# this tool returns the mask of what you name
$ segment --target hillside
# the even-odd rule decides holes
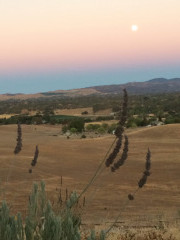
[[[128,194],[133,192],[137,187],[137,183],[142,174],[144,167],[145,158],[148,147],[151,149],[152,157],[152,165],[151,174],[145,187],[137,193],[135,201],[132,202],[123,213],[122,221],[125,221],[125,225],[129,224],[150,225],[155,224],[158,214],[162,213],[168,216],[166,220],[171,221],[176,218],[176,214],[179,209],[179,191],[180,179],[179,177],[180,165],[179,157],[180,153],[180,124],[175,124],[156,127],[131,129],[126,132],[129,138],[129,158],[125,165],[113,174],[109,169],[105,168],[100,176],[86,194],[86,207],[83,216],[83,222],[91,221],[95,223],[109,222],[116,217],[121,207]],[[23,148],[19,155],[13,158],[13,152],[16,141],[16,132],[17,130],[15,125],[7,126],[0,126],[0,130],[3,137],[0,142],[1,157],[0,161],[1,167],[0,172],[2,185],[2,189],[6,186],[6,193],[7,201],[11,203],[13,212],[21,211],[25,213],[29,194],[33,182],[44,179],[47,185],[48,195],[55,202],[58,196],[56,190],[60,188],[60,182],[61,176],[63,176],[62,195],[64,200],[66,188],[70,191],[74,189],[79,193],[92,176],[104,155],[114,139],[114,136],[103,136],[98,138],[84,139],[68,139],[60,134],[59,126],[38,126],[22,125],[23,139]],[[32,174],[28,173],[36,144],[39,146],[40,153],[37,166],[33,170]],[[11,169],[8,182],[6,182],[7,176],[9,169]]]
[[[55,98],[77,97],[81,96],[100,95],[98,96],[109,94],[114,94],[121,93],[122,89],[126,88],[129,94],[152,94],[165,93],[180,92],[180,78],[169,79],[161,78],[156,78],[158,79],[153,79],[148,81],[142,82],[131,82],[124,84],[108,85],[91,87],[78,89],[66,90],[61,90],[31,94],[24,94],[20,93],[16,94],[1,94],[0,96],[0,100],[3,101],[11,99],[23,100],[28,99],[48,98],[57,97]]]
[[[180,78],[173,79],[169,79],[159,78],[157,79],[153,79],[148,81],[142,82],[132,82],[124,84],[119,85],[115,85],[101,86],[94,87],[98,92],[103,93],[108,93],[115,94],[121,92],[123,88],[126,88],[129,94],[151,94],[175,92],[179,92],[180,90]]]

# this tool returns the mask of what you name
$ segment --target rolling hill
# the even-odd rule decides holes
[[[9,93],[0,95],[0,100],[17,99],[26,100],[24,99],[37,98],[47,98],[56,97],[60,98],[71,97],[85,96],[92,95],[118,94],[122,92],[122,89],[126,88],[129,94],[150,94],[165,93],[180,92],[180,78],[169,79],[161,78],[158,78],[143,82],[131,82],[124,84],[105,85],[101,86],[96,86],[85,88],[76,89],[68,90],[60,90],[30,94],[24,94],[20,93],[16,94],[11,94]]]
[[[94,87],[98,92],[105,93],[111,93],[113,94],[121,92],[123,88],[126,88],[129,94],[145,94],[162,93],[175,92],[179,92],[180,90],[180,78],[171,79],[157,78],[158,79],[153,79],[148,81],[142,82],[132,82],[124,84],[116,85],[100,86]]]

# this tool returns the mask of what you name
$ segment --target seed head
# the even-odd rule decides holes
[[[14,154],[17,154],[21,151],[22,147],[22,131],[20,123],[18,123],[17,128],[17,136],[16,140],[17,142],[16,146],[14,150]]]
[[[125,123],[127,119],[127,110],[128,98],[126,89],[124,89],[123,102],[122,110],[121,115],[119,120],[118,125],[115,131],[115,134],[118,139],[117,140],[116,145],[115,147],[106,160],[105,165],[108,167],[113,163],[118,154],[120,150],[122,145],[122,141],[124,129]],[[115,169],[114,165],[111,169],[111,171],[114,171],[114,167]]]
[[[119,136],[118,140],[117,140],[115,148],[114,147],[113,151],[106,160],[106,163],[105,163],[108,168],[111,164],[112,164],[115,159],[121,148],[122,142],[122,136],[123,135]]]
[[[129,193],[128,198],[130,201],[134,200],[134,197],[131,193],[130,195]]]
[[[34,157],[31,163],[31,166],[35,166],[37,163],[37,161],[39,153],[38,146],[36,146],[35,153],[34,152]]]
[[[128,143],[128,138],[125,134],[125,141],[124,145],[123,152],[120,159],[115,163],[114,164],[111,168],[112,173],[113,172],[118,169],[118,168],[124,164],[128,156],[128,147],[129,141]]]
[[[141,188],[146,184],[148,176],[150,176],[150,171],[149,171],[151,167],[151,153],[148,147],[148,151],[146,157],[145,171],[143,172],[143,176],[141,178],[138,183],[139,188]]]

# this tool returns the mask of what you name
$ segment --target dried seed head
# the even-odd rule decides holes
[[[150,176],[150,172],[149,171],[151,167],[151,153],[148,147],[148,151],[146,157],[145,172],[144,170],[143,175],[141,179],[139,180],[138,184],[139,188],[141,188],[146,184],[148,176]]]
[[[151,153],[149,147],[148,150],[146,157],[146,163],[145,167],[147,171],[149,171],[151,167]]]
[[[17,142],[16,146],[14,150],[14,154],[17,154],[21,151],[22,147],[22,131],[20,123],[18,123],[17,128],[17,136],[16,140]]]
[[[146,183],[147,179],[147,175],[143,175],[141,179],[139,180],[138,184],[139,188],[142,188]]]
[[[117,136],[118,138],[121,137],[124,131],[124,127],[122,125],[118,125],[115,131],[116,138]]]
[[[111,172],[115,172],[116,168],[115,170],[114,166],[111,167]]]
[[[33,160],[32,159],[31,166],[35,166],[36,164],[37,163]]]
[[[106,166],[109,167],[114,161],[121,148],[122,144],[122,139],[124,130],[124,126],[127,119],[127,110],[128,98],[126,89],[124,89],[123,102],[122,110],[119,122],[117,127],[115,131],[115,134],[118,139],[116,143],[116,145],[112,152],[108,157],[106,160]],[[114,168],[110,169],[113,171]]]
[[[123,147],[123,152],[120,159],[115,163],[114,164],[112,168],[111,166],[111,171],[113,172],[118,169],[118,168],[124,164],[128,156],[128,149],[129,141],[128,143],[128,138],[125,134],[124,138],[125,136],[124,149]]]
[[[144,171],[144,175],[149,176],[152,174],[148,171]]]
[[[129,193],[128,198],[130,201],[134,200],[134,197],[131,193],[130,195]]]
[[[34,156],[34,160],[37,164],[38,154],[39,156],[39,150],[37,145],[36,147]]]
[[[120,115],[120,119],[118,125],[121,129],[122,126],[123,128],[125,124],[127,119],[127,113],[128,101],[128,97],[126,89],[123,89],[124,92],[123,97],[123,101],[122,110]],[[114,132],[117,133],[118,133],[118,131]],[[117,137],[119,136],[117,135],[116,135]]]
[[[38,154],[39,156],[39,151],[38,146],[36,146],[35,153],[34,152],[34,157],[31,163],[31,166],[35,166],[37,164]]]
[[[116,143],[116,145],[114,149],[113,150],[113,151],[106,160],[106,163],[105,163],[108,168],[114,161],[121,148],[122,142],[122,134],[118,139]]]

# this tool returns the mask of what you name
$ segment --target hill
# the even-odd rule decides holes
[[[175,218],[179,208],[179,191],[180,179],[179,177],[180,165],[179,157],[180,153],[180,124],[175,124],[155,127],[131,129],[126,132],[129,138],[129,146],[128,159],[125,165],[113,174],[109,169],[105,168],[100,176],[95,182],[86,194],[86,208],[83,217],[83,222],[92,221],[94,223],[99,223],[112,221],[117,215],[121,208],[121,206],[129,193],[131,193],[136,189],[138,180],[141,177],[144,166],[145,158],[148,147],[150,148],[152,155],[152,173],[148,180],[147,184],[137,195],[135,199],[123,213],[122,220],[131,224],[138,224],[144,226],[146,221],[148,225],[152,226],[155,222],[159,214],[167,215],[169,221]],[[17,129],[15,125],[8,126],[0,126],[0,130],[3,136],[0,141],[1,158],[0,161],[1,167],[0,172],[2,189],[6,187],[6,195],[7,201],[11,203],[13,212],[22,211],[25,213],[29,194],[33,182],[44,179],[46,183],[49,197],[55,202],[58,196],[56,189],[62,188],[63,201],[65,198],[66,187],[70,193],[74,188],[79,193],[92,176],[113,140],[115,136],[103,136],[98,138],[86,139],[68,139],[64,136],[60,135],[59,126],[38,126],[22,125],[23,139],[23,149],[14,160],[13,155]],[[40,153],[37,166],[33,170],[32,174],[28,173],[36,144],[39,146]],[[7,182],[7,175],[10,168],[11,173]],[[63,185],[60,187],[61,176],[63,176]]]
[[[94,89],[101,93],[106,93],[106,94],[110,93],[112,94],[116,94],[122,91],[123,88],[126,88],[129,94],[155,94],[160,93],[179,92],[180,90],[180,78],[170,79],[160,78],[156,78],[158,79],[153,79],[148,81],[142,82],[132,82],[124,84],[116,85],[100,86],[94,87]]]
[[[136,94],[152,94],[165,93],[180,92],[180,78],[169,79],[161,78],[157,78],[148,81],[142,82],[131,82],[124,84],[123,84],[96,86],[85,88],[76,89],[68,90],[60,90],[30,94],[24,94],[20,93],[16,94],[11,94],[9,93],[0,95],[0,100],[18,99],[23,100],[28,99],[47,98],[56,97],[60,98],[73,97],[85,96],[96,95],[117,94],[121,93],[122,89],[126,88],[129,94],[135,95]]]

